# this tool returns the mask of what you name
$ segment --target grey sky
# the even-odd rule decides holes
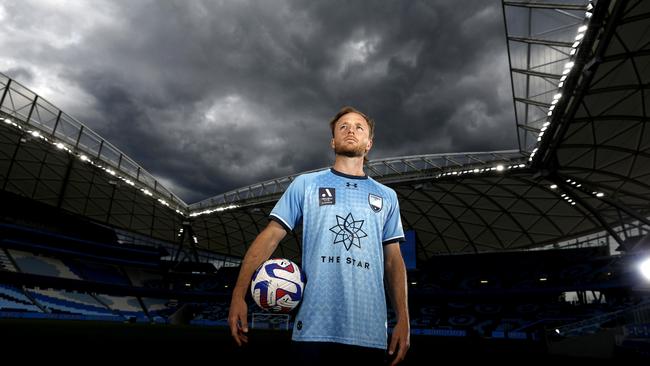
[[[189,203],[259,181],[327,166],[333,161],[327,122],[342,105],[354,105],[375,119],[377,127],[371,159],[414,154],[511,149],[517,145],[501,3],[496,0],[459,1],[275,1],[64,1],[6,0],[0,3],[0,71],[19,81],[99,133],[157,177],[170,189]]]

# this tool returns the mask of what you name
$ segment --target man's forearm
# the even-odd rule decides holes
[[[272,255],[277,246],[279,241],[274,238],[272,233],[268,230],[264,230],[255,239],[248,250],[242,262],[240,270],[236,284],[233,290],[233,298],[239,297],[244,298],[247,292],[247,289],[254,272],[260,265]]]
[[[389,284],[389,296],[398,321],[402,320],[408,322],[409,318],[407,295],[407,279],[405,266],[401,255],[393,258],[387,263],[386,269],[387,277]]]

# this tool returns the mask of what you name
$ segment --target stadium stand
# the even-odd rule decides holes
[[[179,305],[178,300],[174,299],[161,299],[147,298],[145,297],[141,299],[145,309],[147,313],[154,323],[166,323],[169,317],[177,311]]]
[[[98,294],[96,297],[100,301],[107,307],[120,314],[123,318],[133,320],[131,321],[146,322],[150,322],[151,320],[147,315],[140,302],[136,297],[130,296],[115,296]]]
[[[111,311],[98,302],[91,296],[87,294],[70,292],[64,290],[44,289],[27,289],[27,292],[50,313],[72,314],[97,317],[117,318],[117,316]]]
[[[80,278],[74,273],[60,260],[50,257],[40,256],[30,253],[22,251],[9,249],[8,252],[14,259],[17,266],[21,272],[26,273],[46,276],[59,278],[63,278],[79,280]]]
[[[17,270],[13,262],[9,256],[8,255],[4,248],[0,248],[0,271],[7,271],[16,272]]]
[[[129,279],[124,275],[119,267],[112,265],[69,259],[63,261],[71,271],[81,278],[89,281],[111,283],[121,285],[130,285]]]
[[[31,299],[27,297],[21,289],[8,285],[4,285],[0,284],[0,311],[6,314],[0,315],[0,316],[5,317],[12,315],[8,312],[29,312],[40,313],[43,311],[33,303]]]

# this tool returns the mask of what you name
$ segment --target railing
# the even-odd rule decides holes
[[[555,328],[555,329],[551,331],[562,337],[571,337],[594,333],[601,329],[601,324],[614,319],[625,319],[625,322],[632,323],[644,318],[646,320],[650,318],[650,300],[647,300],[639,304],[631,306],[627,308],[593,317],[592,318],[580,321]]]
[[[502,1],[512,87],[514,109],[520,150],[532,158],[536,152],[540,141],[550,127],[553,114],[559,114],[555,108],[568,98],[562,98],[563,87],[568,83],[567,78],[577,73],[571,69],[579,69],[579,62],[576,58],[589,23],[593,7],[590,1],[585,0],[582,4],[575,1],[557,0],[550,3],[535,1]]]
[[[164,200],[168,206],[182,212],[187,212],[187,204],[181,199],[162,185],[148,172],[125,154],[82,123],[62,111],[49,102],[16,81],[0,72],[0,121],[29,133],[35,137],[39,137],[81,158],[85,161],[90,161],[104,169],[108,174],[121,176],[132,181],[137,188],[147,187],[153,197]]]
[[[385,184],[422,179],[428,179],[440,176],[443,172],[447,171],[473,168],[500,163],[506,164],[514,164],[518,167],[524,167],[525,159],[518,150],[507,150],[503,151],[454,153],[448,154],[432,154],[389,158],[370,161],[365,167],[368,175]],[[190,205],[189,208],[193,215],[233,208],[242,203],[251,204],[257,204],[273,200],[283,193],[295,178],[301,174],[325,170],[329,168],[318,169],[269,180],[231,191]]]

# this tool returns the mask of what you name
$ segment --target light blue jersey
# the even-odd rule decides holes
[[[302,268],[306,275],[307,281],[301,305],[295,320],[292,339],[296,341],[323,341],[386,349],[387,345],[387,313],[384,286],[383,245],[404,239],[396,192],[369,177],[350,176],[331,169],[298,176],[291,184],[271,212],[270,218],[278,222],[291,232],[302,219],[303,223],[302,246]]]

